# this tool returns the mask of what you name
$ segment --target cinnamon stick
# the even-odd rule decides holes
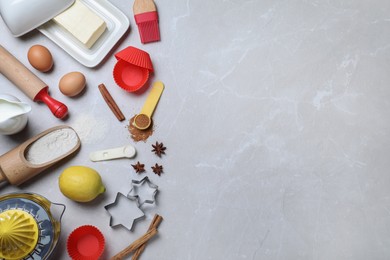
[[[116,103],[107,89],[104,84],[100,84],[98,87],[105,101],[118,120],[121,121],[125,120],[125,118],[123,114],[119,108]]]
[[[157,229],[153,228],[155,229],[150,230],[142,236],[127,247],[120,252],[114,256],[109,259],[111,260],[121,260],[126,256],[138,248],[145,243],[151,238],[155,235],[157,234]]]
[[[155,214],[149,227],[148,230],[149,231],[153,229],[157,229],[159,225],[163,219],[160,215],[156,214]],[[140,246],[135,252],[132,258],[132,260],[138,260],[140,256],[144,250],[147,244],[147,242],[146,242]]]

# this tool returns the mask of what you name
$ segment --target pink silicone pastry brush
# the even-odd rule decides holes
[[[146,43],[158,41],[160,40],[160,34],[158,22],[158,15],[156,6],[153,0],[135,0],[133,7],[134,16],[139,32],[142,43]]]

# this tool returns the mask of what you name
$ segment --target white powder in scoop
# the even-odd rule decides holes
[[[41,137],[34,142],[29,146],[25,156],[28,161],[33,164],[41,164],[49,162],[62,156],[66,154],[76,147],[78,143],[78,137],[76,133],[73,129],[67,128],[63,128],[51,132]]]

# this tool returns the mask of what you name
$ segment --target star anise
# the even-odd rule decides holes
[[[138,160],[137,164],[133,165],[132,166],[136,172],[136,173],[140,173],[145,172],[144,165],[145,164],[141,164]]]
[[[161,157],[162,154],[165,154],[166,147],[164,147],[163,143],[156,142],[156,143],[154,146],[152,143],[153,150],[150,151],[154,152],[157,156]]]
[[[151,167],[154,173],[160,176],[161,176],[161,173],[163,173],[163,167],[162,165],[158,165],[156,162],[155,166],[153,166]]]

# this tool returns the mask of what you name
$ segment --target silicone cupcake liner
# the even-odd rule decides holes
[[[130,46],[115,54],[115,56],[118,60],[122,60],[134,65],[144,68],[150,71],[153,71],[153,67],[151,59],[149,54],[146,52],[137,48]]]
[[[85,225],[77,228],[69,235],[67,242],[67,248],[69,256],[74,260],[94,260],[98,259],[102,254],[104,250],[105,245],[105,241],[104,237],[100,231],[95,226],[89,225]]]
[[[123,89],[129,92],[138,92],[146,83],[149,77],[149,73],[153,72],[153,67],[152,62],[148,53],[135,47],[130,46],[115,54],[115,56],[118,60],[115,66],[114,65],[113,75],[115,82]]]
[[[123,60],[119,60],[114,67],[113,75],[116,83],[119,86],[123,89],[129,92],[135,92],[142,88],[146,83],[148,81],[150,72],[146,69],[129,63]]]

